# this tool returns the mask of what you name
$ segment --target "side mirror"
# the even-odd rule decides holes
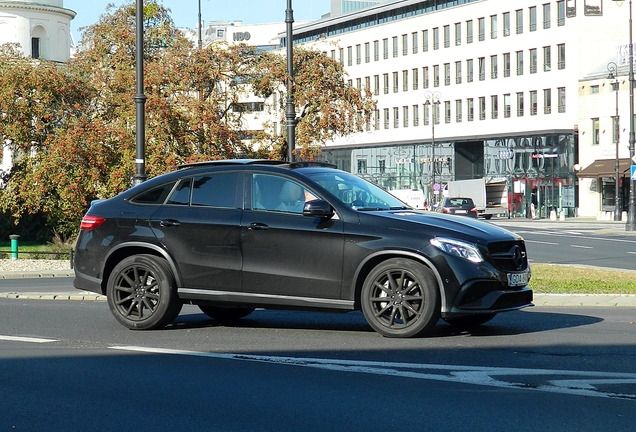
[[[335,213],[331,205],[326,201],[317,199],[305,202],[303,209],[303,216],[329,218],[329,219],[333,217]]]

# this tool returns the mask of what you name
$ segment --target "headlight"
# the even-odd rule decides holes
[[[458,240],[437,237],[431,240],[431,244],[441,250],[449,254],[477,263],[482,262],[483,258],[476,245]]]

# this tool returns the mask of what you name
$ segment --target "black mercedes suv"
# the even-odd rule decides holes
[[[257,308],[297,309],[339,312],[361,310],[372,329],[388,337],[414,337],[428,332],[440,318],[449,323],[464,326],[484,324],[498,313],[531,306],[530,271],[523,238],[487,222],[412,209],[376,185],[327,164],[307,162],[292,163],[266,160],[229,160],[192,164],[142,183],[110,199],[94,202],[82,220],[74,257],[75,287],[106,295],[110,309],[119,322],[130,329],[156,329],[170,324],[178,315],[184,303],[197,305],[203,313],[217,320],[241,319]]]

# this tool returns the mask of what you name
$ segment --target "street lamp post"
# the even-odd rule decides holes
[[[435,123],[437,119],[436,112],[440,104],[441,92],[433,92],[427,91],[425,94],[425,106],[431,106],[431,119],[432,131],[431,140],[432,156],[431,161],[432,165],[432,178],[431,191],[436,183],[436,173],[435,150]]]
[[[202,23],[201,4],[201,0],[198,0],[198,49],[201,50],[202,48]]]
[[[288,162],[293,162],[294,157],[293,153],[295,148],[295,136],[296,116],[294,102],[293,91],[294,87],[293,82],[293,23],[294,21],[293,17],[292,0],[287,0],[286,20],[285,18],[286,26],[287,60],[287,71],[288,75],[287,82],[286,122],[287,126]]]
[[[144,49],[143,5],[143,0],[136,0],[136,93],[133,98],[136,105],[136,157],[135,161],[136,167],[136,172],[133,177],[133,186],[143,183],[146,179],[145,166],[145,107],[146,97],[144,93],[144,65],[143,61]]]
[[[608,80],[616,80],[611,83],[615,91],[615,116],[613,126],[613,138],[615,142],[615,198],[614,221],[620,221],[622,211],[620,204],[620,173],[619,168],[620,164],[619,159],[619,122],[618,99],[619,82],[618,77],[618,71],[616,63],[610,62],[607,67],[609,73]]]
[[[629,83],[629,122],[630,126],[629,133],[629,143],[630,169],[630,186],[627,221],[626,226],[626,231],[636,231],[636,208],[635,181],[631,178],[631,173],[636,163],[634,160],[635,152],[634,112],[634,76],[633,63],[634,59],[633,46],[632,17],[632,0],[629,0],[629,53],[628,57],[629,75],[628,79]],[[619,7],[624,3],[623,0],[613,0]]]

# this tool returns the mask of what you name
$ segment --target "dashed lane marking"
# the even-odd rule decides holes
[[[21,342],[36,343],[42,343],[55,342],[58,340],[54,339],[35,338],[33,337],[26,337],[8,336],[0,335],[0,340],[11,341]]]

